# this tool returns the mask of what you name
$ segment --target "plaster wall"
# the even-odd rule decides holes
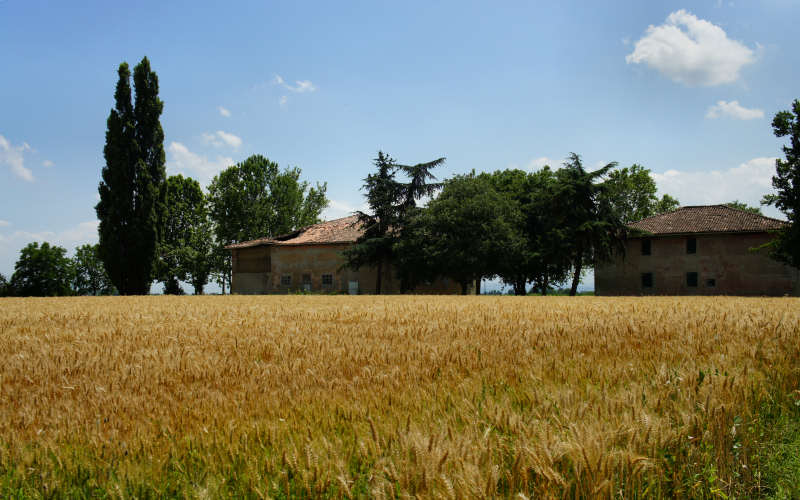
[[[248,294],[290,293],[307,289],[316,292],[325,292],[348,293],[351,281],[357,283],[358,293],[374,293],[378,270],[374,267],[363,267],[359,270],[343,269],[344,259],[342,252],[350,245],[344,244],[330,244],[328,245],[282,245],[264,246],[232,250],[233,266],[232,293]],[[438,293],[453,294],[461,292],[460,285],[445,278],[429,284],[418,287],[412,293]],[[400,284],[390,266],[383,270],[381,293],[400,293]],[[332,284],[323,284],[323,275],[332,275]]]
[[[740,233],[731,234],[671,236],[644,238],[632,238],[627,241],[625,256],[618,256],[611,262],[597,266],[595,270],[595,294],[600,295],[736,295],[769,296],[798,295],[799,270],[770,259],[764,250],[751,250],[769,241],[772,236],[766,233]],[[642,239],[650,239],[651,255],[642,255]],[[687,238],[696,238],[696,253],[687,253]],[[697,272],[697,287],[688,286],[687,276],[690,272]],[[643,287],[642,278],[643,273],[652,273],[652,287]]]

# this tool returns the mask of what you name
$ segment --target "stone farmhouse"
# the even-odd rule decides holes
[[[342,252],[353,244],[364,233],[355,215],[306,227],[285,235],[242,242],[226,246],[232,253],[232,273],[231,294],[270,294],[303,291],[358,294],[363,293],[374,293],[377,274],[377,269],[370,267],[363,267],[358,270],[344,268],[345,261]],[[412,293],[425,293],[456,294],[462,292],[459,284],[447,279],[441,279],[414,289]],[[385,266],[382,282],[382,293],[399,293],[400,285],[391,266]]]
[[[772,233],[786,225],[783,221],[720,205],[707,206],[687,206],[671,212],[643,219],[629,225],[633,235],[627,240],[625,255],[619,255],[611,262],[597,266],[595,270],[595,294],[600,295],[736,295],[769,296],[798,295],[800,271],[769,258],[766,250],[757,248],[774,238]]]

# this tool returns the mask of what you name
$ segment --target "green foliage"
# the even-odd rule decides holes
[[[202,294],[204,286],[207,284],[213,263],[213,239],[210,220],[208,216],[207,201],[198,182],[190,178],[177,175],[168,177],[166,185],[167,197],[169,201],[167,214],[163,232],[163,240],[159,248],[159,259],[157,269],[157,279],[164,284],[164,294],[183,294],[180,281],[191,281],[196,294]]]
[[[554,227],[549,235],[562,250],[561,254],[567,257],[572,264],[573,274],[571,296],[576,294],[583,266],[589,266],[612,257],[614,253],[624,251],[623,244],[626,228],[612,202],[613,198],[607,194],[608,188],[605,182],[598,181],[617,165],[614,161],[595,171],[586,171],[583,167],[579,154],[571,153],[563,168],[556,171],[556,182],[549,213],[554,218]]]
[[[463,294],[467,292],[469,284],[478,279],[499,274],[500,269],[509,256],[516,254],[524,243],[515,230],[521,215],[510,200],[496,191],[486,178],[472,174],[453,177],[446,181],[442,191],[436,199],[431,201],[426,209],[418,211],[410,220],[396,251],[400,267],[415,267],[420,278],[431,280],[441,276],[448,277],[459,283]]]
[[[800,214],[800,99],[793,102],[791,111],[782,111],[776,114],[772,123],[773,131],[776,137],[789,137],[789,144],[782,147],[786,159],[776,159],[776,174],[772,179],[772,185],[778,193],[765,196],[761,203],[775,206],[786,216],[789,223],[788,227],[780,232],[773,246],[773,256],[778,259],[795,267],[800,267],[800,222],[797,218]]]
[[[111,295],[116,293],[116,290],[108,275],[102,262],[99,257],[99,245],[94,245],[86,244],[76,248],[73,260],[73,267],[75,272],[73,284],[73,290],[76,295]]]
[[[727,205],[726,206],[740,210],[746,211],[754,214],[763,215],[763,214],[760,208],[747,205],[747,204],[738,200],[735,200],[724,204]]]
[[[16,296],[66,296],[72,294],[71,284],[74,278],[74,270],[72,261],[66,255],[66,250],[58,246],[52,246],[45,241],[41,246],[36,242],[32,242],[22,249],[9,285]]]
[[[108,120],[104,153],[106,164],[102,171],[102,180],[99,186],[100,201],[95,207],[99,221],[99,254],[112,281],[122,295],[148,293],[166,211],[164,135],[160,122],[164,104],[158,97],[158,79],[146,56],[134,69],[135,105],[133,104],[130,83],[131,74],[127,63],[123,62],[118,69],[119,78],[115,93],[115,108],[111,110]]]
[[[377,271],[375,293],[380,295],[385,265],[394,261],[401,281],[401,290],[410,289],[424,271],[418,268],[425,262],[415,262],[411,255],[400,260],[395,249],[410,219],[418,212],[416,204],[421,198],[432,196],[443,184],[430,181],[437,179],[430,170],[445,163],[445,158],[439,158],[432,161],[411,166],[398,164],[388,155],[379,150],[378,157],[373,161],[377,171],[368,175],[362,187],[366,192],[367,203],[371,213],[357,212],[359,222],[365,229],[364,235],[349,249],[345,252],[346,266],[355,269],[365,266],[375,266]],[[396,179],[398,173],[403,174],[409,179],[404,183]]]
[[[660,199],[656,196],[657,188],[649,169],[637,164],[631,166],[610,171],[604,183],[604,194],[622,222],[628,223],[640,220],[644,218],[674,210],[679,206],[679,201],[666,194]]]
[[[260,155],[253,155],[242,162],[227,168],[214,177],[209,187],[209,214],[214,225],[213,230],[216,237],[216,245],[214,250],[213,269],[224,289],[226,283],[230,283],[230,252],[223,248],[228,244],[260,238],[277,236],[319,222],[321,212],[329,204],[326,197],[327,183],[317,184],[312,188],[307,181],[300,181],[301,169],[294,167],[280,171],[278,164]]]
[[[675,198],[665,193],[659,201],[654,205],[653,215],[656,215],[669,212],[676,210],[680,206],[680,202]]]
[[[11,291],[9,287],[9,283],[6,277],[1,272],[0,275],[0,297],[3,297],[11,295]]]

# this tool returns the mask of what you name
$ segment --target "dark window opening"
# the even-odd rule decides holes
[[[285,275],[281,276],[281,285],[286,286],[290,286],[292,282],[292,279],[291,275]]]
[[[689,272],[686,274],[686,278],[687,286],[690,287],[697,287],[698,285],[698,273],[696,272]]]
[[[305,285],[309,285],[312,283],[311,276],[310,274],[303,274],[302,277],[302,283]]]
[[[686,250],[687,254],[695,254],[697,249],[697,242],[696,238],[687,238],[687,243]]]
[[[652,273],[642,273],[641,275],[641,279],[642,287],[645,288],[652,288],[653,284],[653,277]]]
[[[321,277],[322,281],[322,285],[327,286],[331,286],[333,283],[333,275],[331,274],[323,274]]]
[[[649,239],[643,239],[641,243],[641,255],[647,256],[651,255],[651,240]]]
[[[715,287],[716,285],[715,279],[711,278],[712,279],[707,279],[706,282],[707,287]]]

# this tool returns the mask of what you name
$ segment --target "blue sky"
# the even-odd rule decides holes
[[[781,143],[771,132],[770,118],[800,96],[800,58],[796,38],[800,1],[599,2],[226,2],[40,2],[32,0],[0,0],[0,267],[0,273],[10,276],[20,248],[31,241],[49,241],[73,250],[77,244],[96,241],[96,204],[106,120],[112,104],[117,67],[122,60],[134,65],[146,54],[160,79],[168,172],[191,175],[205,185],[218,170],[258,152],[285,166],[299,166],[308,181],[328,181],[329,218],[345,215],[362,204],[361,184],[379,148],[406,164],[448,157],[439,175],[514,167],[534,169],[546,163],[557,167],[571,150],[582,155],[588,167],[615,160],[624,166],[637,162],[652,170],[660,191],[673,194],[685,205],[743,200],[755,204],[768,190]]]

